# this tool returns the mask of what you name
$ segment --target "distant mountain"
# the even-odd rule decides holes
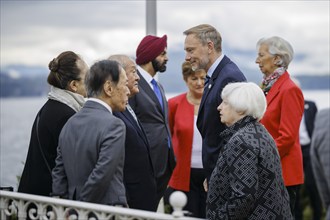
[[[188,90],[183,80],[181,70],[181,66],[184,59],[184,53],[180,51],[176,52],[169,53],[169,60],[166,72],[162,73],[158,73],[159,79],[167,93],[178,93],[183,92]],[[329,73],[322,75],[314,75],[306,73],[306,74],[294,76],[300,83],[303,90],[330,90],[330,77]],[[239,65],[240,68],[245,75],[247,79],[247,81],[254,82],[258,84],[262,81],[262,75],[260,71],[256,71],[248,67]],[[231,53],[238,53],[242,54],[242,51],[235,51]],[[251,56],[248,52],[246,56]]]
[[[48,72],[46,68],[35,66],[12,65],[1,69],[0,74],[0,97],[17,97],[24,96],[22,97],[35,96],[39,96],[44,95],[48,92],[49,88],[47,81]]]
[[[0,97],[36,96],[41,96],[47,94],[49,90],[49,86],[47,82],[47,77],[49,72],[48,68],[38,66],[16,65],[11,65],[9,66],[1,67],[0,74]],[[181,69],[181,65],[184,59],[184,53],[180,51],[181,52],[169,52],[169,60],[166,72],[162,73],[158,73],[159,79],[167,93],[180,93],[187,90],[185,83],[182,78]],[[301,75],[295,76],[300,82],[303,90],[330,90],[330,75],[313,75],[307,74],[305,75]],[[247,80],[260,84],[262,77],[261,73],[247,67],[240,66],[241,70],[245,73]]]

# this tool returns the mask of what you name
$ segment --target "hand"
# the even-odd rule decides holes
[[[208,191],[208,187],[207,180],[206,178],[203,183],[203,186],[206,193]]]

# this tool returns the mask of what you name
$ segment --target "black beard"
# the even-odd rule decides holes
[[[157,72],[165,72],[166,70],[166,62],[165,62],[162,64],[155,59],[155,60],[152,61],[152,65],[156,73]]]

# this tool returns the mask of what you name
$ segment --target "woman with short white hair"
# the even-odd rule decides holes
[[[289,203],[289,197],[284,185],[282,174],[280,159],[274,140],[265,128],[265,127],[258,122],[262,118],[267,106],[265,96],[259,86],[253,83],[248,82],[229,83],[223,90],[221,96],[223,101],[217,108],[220,114],[221,122],[227,125],[227,129],[220,133],[221,139],[221,148],[215,169],[213,171],[209,182],[209,186],[207,198],[207,219],[292,219]]]
[[[287,190],[290,198],[290,207],[294,216],[296,199],[300,186],[304,183],[303,160],[301,148],[299,140],[299,130],[301,121],[304,111],[304,98],[301,90],[291,79],[288,69],[289,65],[293,58],[294,53],[292,47],[289,42],[282,38],[277,36],[267,38],[263,38],[258,41],[256,47],[258,55],[255,61],[259,67],[263,75],[261,87],[266,97],[268,107],[261,122],[269,132],[274,139],[280,155],[284,181]]]

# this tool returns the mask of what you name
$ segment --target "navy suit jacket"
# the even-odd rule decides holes
[[[208,181],[216,164],[221,146],[219,144],[221,140],[220,139],[219,134],[226,128],[225,124],[221,123],[219,115],[217,108],[222,101],[221,96],[222,89],[230,82],[235,82],[246,81],[246,78],[236,65],[225,55],[213,73],[208,83],[205,87],[200,106],[198,115],[197,124],[198,129],[200,132],[203,139],[202,150],[202,158],[204,170]]]
[[[305,100],[304,103],[304,121],[307,132],[310,139],[312,142],[312,134],[313,136],[315,118],[318,110],[316,105],[315,102],[307,100]],[[305,165],[305,162],[308,163],[307,161],[309,160],[310,156],[310,144],[306,144],[308,145],[301,145],[302,152],[303,156],[303,161]]]
[[[155,174],[156,178],[158,178],[164,175],[168,169],[172,172],[176,164],[171,140],[171,136],[169,127],[168,122],[168,103],[166,99],[165,94],[163,87],[159,83],[158,85],[162,95],[164,108],[162,109],[160,104],[154,92],[142,75],[137,71],[140,78],[139,85],[139,93],[129,99],[130,106],[131,106],[141,123],[143,127],[149,142],[150,146],[150,152]],[[169,149],[169,144],[171,145]]]
[[[304,120],[309,137],[312,138],[313,131],[314,129],[314,125],[315,117],[317,113],[317,108],[315,102],[311,101],[305,100],[304,109]]]
[[[115,112],[114,115],[119,118],[125,123],[126,129],[125,152],[124,179],[124,185],[125,183],[127,201],[130,208],[145,210],[150,211],[157,211],[156,196],[156,182],[153,170],[149,147],[149,143],[146,136],[142,126],[137,123],[129,111],[127,109],[123,112]]]

